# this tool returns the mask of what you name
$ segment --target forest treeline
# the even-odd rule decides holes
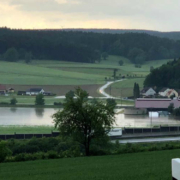
[[[145,61],[165,59],[179,57],[180,55],[180,41],[176,41],[164,38],[161,38],[143,33],[135,33],[115,34],[86,32],[70,31],[42,30],[13,30],[6,28],[0,28],[0,58],[9,61],[16,61],[20,59],[30,59],[32,58],[41,60],[42,59],[81,62],[93,63],[102,59],[102,54],[106,54],[123,56],[129,58],[133,63],[138,64],[143,64]],[[10,58],[14,56],[17,58]]]
[[[174,61],[169,62],[166,64],[165,64],[158,68],[152,70],[151,72],[146,78],[144,82],[144,86],[149,87],[157,87],[159,89],[163,87],[167,87],[176,89],[180,89],[180,59],[176,60],[175,58]]]

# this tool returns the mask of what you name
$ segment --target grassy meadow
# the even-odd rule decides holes
[[[3,180],[40,180],[47,180],[51,179],[56,180],[115,180],[119,179],[122,180],[145,180],[143,179],[150,180],[167,180],[171,179],[171,159],[176,158],[180,156],[180,150],[170,150],[138,153],[135,153],[116,155],[96,157],[69,158],[49,160],[44,160],[23,162],[13,163],[0,163],[0,179]]]
[[[58,131],[53,127],[55,126],[0,126],[0,134],[15,134],[13,133],[22,134],[37,134],[35,133],[40,134],[46,133],[48,134],[52,132],[53,131]]]
[[[124,97],[128,97],[133,96],[133,91],[134,83],[138,83],[140,88],[140,91],[143,87],[143,83],[145,79],[146,78],[141,78],[142,77],[138,78],[131,78],[124,80],[125,81],[115,83],[111,85],[112,86],[107,88],[106,92],[111,91],[111,94],[114,96]]]
[[[109,56],[107,60],[103,60],[99,63],[92,64],[90,63],[80,63],[72,62],[40,60],[34,60],[28,64],[21,61],[15,63],[11,62],[7,62],[1,61],[0,72],[0,80],[1,84],[8,84],[31,85],[72,85],[95,84],[104,84],[105,77],[112,78],[113,73],[113,69],[117,68],[118,70],[117,75],[135,75],[140,77],[144,77],[148,74],[150,70],[150,66],[156,67],[160,66],[170,60],[152,61],[146,62],[146,64],[142,65],[142,68],[135,68],[133,64],[127,59],[123,57],[117,56]],[[125,65],[121,66],[118,65],[119,60],[123,60]]]
[[[116,97],[127,97],[133,95],[133,86],[136,81],[139,84],[141,89],[143,87],[143,83],[146,75],[149,74],[151,66],[158,67],[170,60],[153,61],[149,61],[143,64],[141,68],[137,68],[126,58],[118,56],[109,56],[107,60],[103,60],[99,63],[92,64],[88,63],[65,62],[63,61],[33,60],[28,64],[22,61],[14,63],[1,61],[0,72],[0,84],[6,84],[7,87],[12,87],[16,90],[26,90],[31,87],[41,87],[48,91],[52,92],[58,95],[65,95],[68,91],[73,90],[75,87],[80,86],[90,94],[90,96],[97,97],[101,96],[98,92],[99,87],[105,84],[105,77],[110,80],[113,80],[112,76],[114,69],[118,69],[116,75],[120,78],[121,76],[125,76],[126,80],[122,82],[116,83],[107,88],[106,92]],[[18,104],[34,104],[35,98],[26,96],[24,97],[18,96],[14,96],[18,99]],[[54,99],[54,97],[45,97],[45,105],[51,105],[55,102],[61,101]],[[13,96],[5,97],[0,96],[0,102],[9,102],[12,97]],[[123,60],[124,62],[123,66],[119,66],[119,60]]]
[[[3,102],[10,103],[11,98],[15,97],[16,98],[18,102],[17,101],[17,105],[34,105],[35,103],[35,96],[23,96],[11,95],[9,96],[0,96],[0,102]],[[56,102],[64,102],[64,100],[62,99],[56,99],[54,96],[50,97],[52,96],[47,97],[49,96],[45,97],[44,96],[45,101],[45,105],[53,105],[55,101]]]

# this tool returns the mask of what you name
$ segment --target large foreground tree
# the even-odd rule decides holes
[[[115,121],[114,105],[109,105],[109,103],[104,104],[95,100],[91,101],[92,102],[88,101],[88,93],[85,91],[79,88],[77,88],[74,93],[74,97],[68,94],[66,94],[66,99],[65,101],[63,110],[59,110],[58,112],[53,115],[53,118],[55,123],[55,127],[59,129],[60,133],[63,137],[70,137],[84,145],[86,155],[89,156],[90,154],[90,146],[93,139],[99,139],[105,137],[109,131],[112,127],[112,126]]]

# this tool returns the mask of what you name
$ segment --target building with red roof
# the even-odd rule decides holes
[[[135,107],[139,109],[145,109],[143,108],[150,109],[167,109],[170,104],[173,104],[174,106],[174,108],[179,108],[180,106],[180,99],[158,99],[152,98],[154,99],[150,98],[140,98],[136,99],[135,103]]]
[[[5,94],[7,92],[6,87],[6,86],[0,84],[0,94]]]

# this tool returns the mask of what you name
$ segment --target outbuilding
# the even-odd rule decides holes
[[[26,95],[34,95],[43,94],[45,91],[41,88],[30,88],[30,89],[26,91]]]

